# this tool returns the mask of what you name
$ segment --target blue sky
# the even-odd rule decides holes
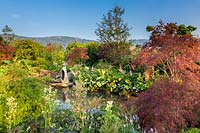
[[[165,22],[176,22],[179,24],[183,24],[196,26],[199,29],[193,34],[200,35],[200,0],[1,0],[0,7],[0,27],[1,29],[7,24],[14,29],[14,33],[18,35],[31,36],[52,36],[56,35],[71,36],[83,38],[88,39],[97,39],[97,38],[94,32],[103,15],[107,13],[108,10],[112,9],[115,5],[119,5],[121,7],[125,9],[125,13],[123,17],[124,21],[128,23],[129,27],[132,27],[131,34],[131,39],[135,39],[148,38],[150,34],[145,31],[145,27],[148,25],[156,25],[161,18]]]

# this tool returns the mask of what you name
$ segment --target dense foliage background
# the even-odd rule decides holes
[[[2,31],[3,35],[0,39],[0,132],[103,132],[107,133],[114,132],[183,132],[199,132],[200,94],[200,42],[199,38],[193,36],[192,32],[196,30],[195,26],[173,23],[165,23],[161,20],[157,26],[147,26],[147,31],[151,33],[149,41],[143,46],[135,46],[129,38],[131,28],[123,21],[122,16],[126,10],[116,6],[103,17],[97,28],[96,33],[99,38],[99,42],[94,42],[80,43],[75,41],[71,43],[65,48],[59,44],[50,43],[45,45],[29,40],[19,40],[14,38],[12,29],[6,25]],[[72,82],[71,87],[61,88],[55,87],[55,83],[61,85],[60,74],[61,68],[66,68],[67,76],[71,74],[71,78],[68,82]],[[57,99],[62,96],[63,101]],[[96,102],[93,106],[93,100]],[[70,84],[63,84],[66,86]],[[61,91],[59,95],[59,88]]]

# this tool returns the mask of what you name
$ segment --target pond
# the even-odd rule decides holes
[[[102,93],[96,92],[88,92],[87,88],[82,87],[80,83],[76,83],[76,86],[70,87],[72,88],[62,87],[56,88],[56,102],[59,103],[61,109],[70,109],[75,107],[80,109],[83,111],[92,110],[90,109],[95,109],[99,110],[103,104],[104,104],[108,101],[112,101],[117,105],[126,113],[133,113],[135,108],[134,107],[134,103],[137,98],[138,97],[130,97],[128,100],[127,97],[124,97],[116,95],[107,95]]]

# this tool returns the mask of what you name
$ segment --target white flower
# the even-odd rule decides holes
[[[113,103],[113,101],[107,101],[108,106],[109,105],[112,105]]]

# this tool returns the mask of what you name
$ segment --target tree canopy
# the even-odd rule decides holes
[[[15,41],[13,45],[17,48],[16,49],[15,58],[18,59],[26,59],[35,60],[43,54],[44,48],[41,44],[38,43],[30,40],[17,40],[16,43]]]
[[[130,29],[127,24],[123,22],[122,16],[124,13],[126,11],[118,6],[115,6],[112,10],[108,11],[108,13],[107,14],[103,16],[102,21],[98,25],[98,29],[96,29],[95,33],[99,38],[100,42],[105,43],[116,43],[127,42],[130,35],[129,31]]]
[[[6,26],[2,29],[4,41],[4,45],[6,45],[10,44],[11,41],[15,39],[14,38],[13,29],[7,25],[4,25]]]

